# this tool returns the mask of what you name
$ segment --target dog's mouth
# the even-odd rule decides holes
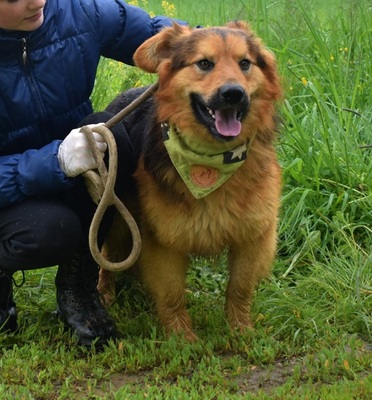
[[[207,105],[203,100],[201,96],[197,94],[191,94],[191,102],[194,113],[199,122],[201,122],[209,131],[212,135],[220,140],[232,140],[240,134],[242,126],[241,121],[248,112],[249,104],[248,97],[244,94],[240,100],[233,104],[228,104],[227,100],[222,100],[218,96],[214,98]]]

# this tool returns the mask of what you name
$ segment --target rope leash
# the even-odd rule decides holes
[[[125,206],[116,195],[114,191],[117,171],[117,151],[116,142],[110,129],[132,112],[141,104],[154,94],[158,87],[158,82],[151,86],[129,105],[118,113],[104,124],[95,126],[94,131],[102,135],[108,146],[109,160],[109,164],[107,169],[100,152],[93,137],[93,130],[87,126],[83,126],[81,130],[86,136],[91,150],[97,164],[97,170],[92,170],[88,171],[83,174],[88,191],[97,207],[90,226],[89,233],[89,244],[91,253],[96,262],[104,269],[117,272],[125,270],[132,266],[138,258],[141,248],[141,236],[136,222],[133,217]],[[129,227],[132,237],[133,244],[132,249],[128,257],[124,260],[120,262],[112,262],[103,257],[98,245],[98,233],[101,222],[108,207],[113,205],[121,217]]]

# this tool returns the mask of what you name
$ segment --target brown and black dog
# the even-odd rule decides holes
[[[159,317],[168,333],[182,333],[189,342],[196,339],[185,302],[185,278],[190,254],[199,255],[216,255],[228,248],[229,279],[226,296],[226,315],[232,329],[251,328],[250,308],[253,292],[259,280],[268,276],[276,251],[278,214],[281,182],[280,172],[273,143],[276,137],[276,102],[281,96],[281,89],[274,56],[262,44],[246,23],[237,21],[225,26],[195,29],[176,25],[166,28],[140,46],[134,56],[135,64],[142,70],[158,74],[159,86],[155,96],[126,118],[124,122],[139,157],[138,166],[134,176],[136,189],[125,200],[138,220],[142,238],[142,249],[139,261],[140,276],[153,297]],[[109,259],[115,261],[123,259],[122,250],[131,240],[125,237],[126,227],[115,226],[104,249]],[[134,89],[121,94],[107,109],[116,113],[141,93],[144,89]],[[105,292],[113,281],[112,272],[102,271],[99,290]]]

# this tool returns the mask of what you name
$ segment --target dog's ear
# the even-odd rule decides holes
[[[153,73],[157,72],[158,66],[162,60],[170,58],[174,50],[176,50],[179,39],[183,36],[190,34],[191,28],[173,23],[172,27],[165,28],[142,44],[136,51],[134,55],[134,59],[135,65],[147,72]]]
[[[275,56],[271,51],[267,49],[262,47],[257,55],[257,66],[259,67],[266,78],[267,82],[266,92],[275,100],[279,100],[282,95],[282,91],[281,84],[277,68],[277,64]]]
[[[227,28],[232,29],[238,29],[250,32],[250,27],[248,23],[244,21],[240,20],[233,20],[235,21],[228,22],[226,25]]]

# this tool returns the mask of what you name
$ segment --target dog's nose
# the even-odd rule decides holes
[[[235,85],[225,85],[221,87],[220,91],[220,95],[221,95],[223,100],[229,104],[235,104],[239,103],[242,99],[244,95],[244,90],[241,86]]]

